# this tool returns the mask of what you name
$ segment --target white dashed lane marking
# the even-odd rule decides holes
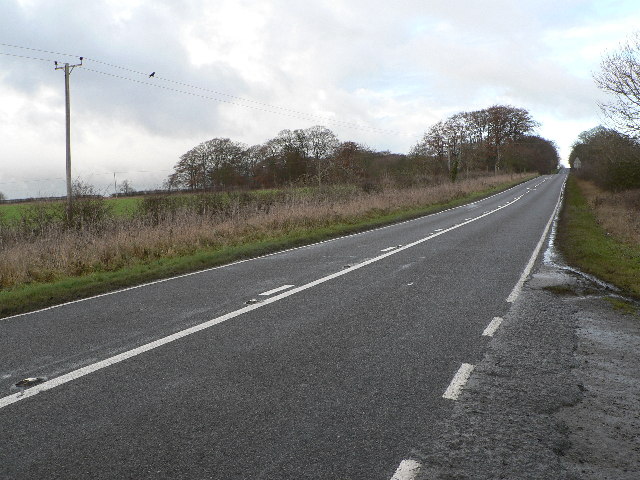
[[[503,318],[499,317],[494,317],[487,327],[485,329],[482,334],[482,336],[487,336],[492,337],[496,331],[499,327],[503,320]]]
[[[258,295],[265,296],[269,296],[271,295],[290,288],[295,286],[293,285],[283,285],[283,286],[270,290],[266,292],[261,293]]]
[[[420,471],[421,467],[421,463],[415,460],[411,459],[406,459],[401,462],[393,476],[392,475],[391,480],[414,480]]]
[[[474,365],[463,363],[454,376],[452,380],[442,397],[446,399],[457,400],[464,386],[467,382],[474,368]]]

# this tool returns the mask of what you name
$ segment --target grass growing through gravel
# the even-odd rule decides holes
[[[13,242],[0,250],[0,317],[93,295],[170,276],[224,264],[232,261],[318,241],[424,215],[469,202],[499,191],[531,178],[523,175],[513,176],[504,175],[424,187],[392,188],[372,193],[342,188],[323,196],[312,192],[297,191],[290,195],[266,192],[267,205],[250,203],[243,209],[237,201],[225,207],[225,215],[205,215],[186,210],[171,210],[160,215],[135,216],[110,222],[106,231],[74,231],[52,230],[27,242]]]
[[[627,315],[638,315],[638,308],[632,303],[623,299],[618,298],[614,297],[605,297],[605,300],[609,302],[615,310]]]
[[[635,239],[633,222],[623,220],[637,218],[638,210],[622,201],[605,201],[604,196],[611,196],[580,180],[571,175],[567,184],[565,200],[558,228],[558,242],[560,250],[568,262],[582,270],[619,287],[628,294],[640,299],[640,245]],[[629,192],[621,195],[629,196]],[[605,229],[604,224],[610,227]]]

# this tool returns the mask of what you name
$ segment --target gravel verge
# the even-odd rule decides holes
[[[549,262],[542,265],[528,282],[491,342],[483,360],[478,364],[447,422],[434,426],[434,438],[413,453],[413,457],[423,464],[417,479],[640,479],[640,317],[634,303],[625,299],[625,311],[616,308],[610,300],[611,291],[603,284]]]

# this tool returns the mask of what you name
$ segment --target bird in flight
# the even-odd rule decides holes
[[[149,75],[149,78],[154,77],[156,72],[155,71],[153,72]]]

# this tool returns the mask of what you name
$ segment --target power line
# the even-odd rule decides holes
[[[155,79],[182,86],[211,93],[240,101],[259,105],[274,109],[282,110],[306,116],[317,116],[308,113],[286,107],[279,106],[245,98],[211,89],[197,86],[163,77],[154,74]],[[104,62],[99,60],[88,57],[84,57],[84,61],[89,61],[103,65],[148,77],[148,72],[143,72],[111,63]],[[80,57],[75,55],[32,48],[0,43],[0,46],[7,46],[15,48],[19,48],[53,54]],[[125,77],[117,77],[120,78],[127,78]]]
[[[40,52],[44,53],[48,53],[58,55],[74,57],[79,57],[79,55],[74,55],[66,53],[56,52],[45,50],[16,45],[3,43],[0,43],[0,46],[4,46],[8,47],[21,49]]]
[[[0,182],[0,185],[11,184],[17,184],[33,182],[41,182],[59,180],[63,180],[66,178],[62,177],[53,177],[55,178],[34,179],[29,179],[13,181],[8,181]]]
[[[98,70],[86,68],[84,70],[153,87],[201,98],[260,111],[299,119],[325,122],[351,129],[399,135],[407,135],[406,133],[393,130],[370,127],[356,123],[308,113],[302,111],[245,98],[211,89],[173,80],[159,76],[153,75],[154,79],[195,90],[211,93],[217,96],[209,96],[174,88]],[[83,57],[85,61],[89,61],[113,68],[148,77],[148,73],[87,57]],[[0,43],[1,46],[66,56],[79,57],[76,55],[9,44]],[[221,96],[232,100],[228,100],[217,98]],[[19,57],[19,55],[5,54]],[[34,58],[24,56],[22,58]],[[37,60],[52,61],[44,59]],[[256,105],[263,108],[254,107]]]
[[[0,52],[0,55],[10,56],[13,57],[29,59],[34,60],[50,62],[54,62],[56,60],[50,59],[40,58],[36,57],[26,56],[8,53],[4,52]]]
[[[347,128],[366,130],[373,132],[381,132],[397,134],[402,134],[399,132],[375,128],[332,119],[324,117],[317,117],[312,114],[279,112],[272,110],[251,105],[247,105],[237,102],[197,93],[161,85],[147,81],[141,80],[85,67],[82,71],[86,71],[124,80],[164,90],[180,93],[191,96],[215,101],[232,105],[239,106],[257,111],[276,114],[284,116],[306,120],[323,120],[330,123]]]
[[[177,85],[211,93],[233,99],[243,102],[255,104],[274,109],[286,111],[298,114],[316,116],[302,111],[280,106],[258,101],[226,93],[211,89],[169,79],[155,74],[153,78],[159,80]],[[142,72],[128,68],[104,62],[90,58],[85,58],[87,60],[107,66],[119,69],[147,77],[149,75],[145,72]]]

